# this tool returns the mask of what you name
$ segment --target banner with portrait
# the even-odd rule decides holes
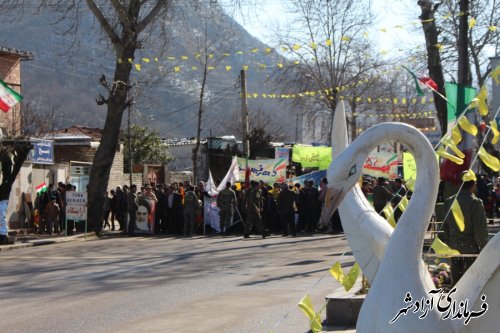
[[[248,160],[248,166],[251,172],[250,175],[250,180],[258,181],[262,181],[266,183],[271,184],[276,182],[280,183],[285,182],[286,178],[286,159],[269,159],[267,160]],[[238,166],[240,174],[240,179],[245,179],[245,170],[246,162],[244,158],[237,158]]]
[[[154,234],[155,218],[156,200],[147,198],[141,197],[137,200],[138,208],[136,212],[135,222],[134,229],[134,233],[143,234]]]

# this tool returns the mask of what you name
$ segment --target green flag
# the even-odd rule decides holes
[[[476,95],[476,89],[471,87],[463,86],[452,83],[446,82],[445,85],[446,96],[448,100],[447,105],[448,120],[448,124],[452,123],[466,108],[474,98]]]

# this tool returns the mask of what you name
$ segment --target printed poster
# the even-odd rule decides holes
[[[374,177],[382,177],[386,178],[391,179],[397,178],[398,164],[399,162],[397,153],[381,152],[371,152],[367,158],[363,167],[363,174],[365,174]]]
[[[270,159],[268,160],[248,160],[248,167],[251,169],[250,180],[261,181],[270,184],[277,182],[280,183],[285,182],[286,178],[286,159]],[[240,179],[245,179],[245,167],[246,163],[244,158],[237,158],[238,165],[240,174]]]

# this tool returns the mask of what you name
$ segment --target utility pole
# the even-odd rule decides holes
[[[242,69],[240,73],[241,95],[241,100],[242,122],[242,137],[243,151],[246,162],[245,165],[245,182],[247,186],[249,182],[248,175],[248,159],[250,154],[249,139],[248,141],[249,124],[247,103],[246,90],[246,77],[245,70]]]
[[[299,113],[297,113],[296,117],[296,121],[295,138],[295,143],[299,142],[298,141],[299,125]]]

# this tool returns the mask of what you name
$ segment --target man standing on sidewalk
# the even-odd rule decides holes
[[[220,225],[221,235],[223,232],[227,236],[229,233],[230,224],[233,213],[236,206],[236,196],[235,192],[231,188],[231,182],[226,182],[226,188],[219,193],[217,197],[217,205],[219,208],[220,221]]]
[[[293,237],[297,236],[296,235],[295,214],[295,208],[298,202],[297,196],[293,191],[289,190],[288,185],[285,183],[281,184],[282,187],[277,199],[277,205],[278,211],[280,215],[280,219],[282,223],[283,231],[283,236],[288,236],[290,231]]]
[[[253,225],[256,225],[258,232],[262,234],[262,238],[266,238],[266,235],[262,220],[263,204],[262,195],[260,189],[260,183],[252,180],[250,186],[251,188],[247,195],[247,219],[245,224],[244,233],[244,238],[249,238],[250,231]]]
[[[130,186],[130,190],[127,196],[127,208],[129,216],[129,221],[127,230],[129,235],[132,236],[134,233],[135,226],[136,214],[138,208],[137,199],[137,187],[134,183]]]

